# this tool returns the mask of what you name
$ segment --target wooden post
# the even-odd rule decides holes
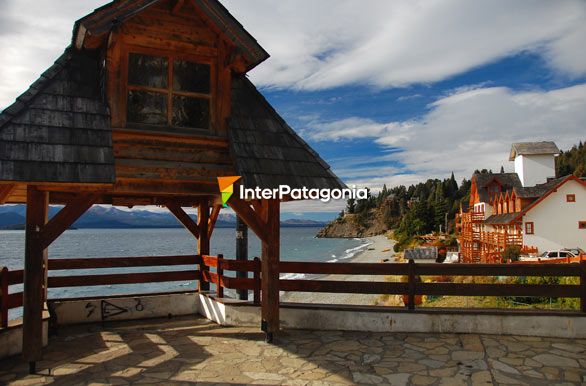
[[[261,300],[261,280],[260,271],[261,267],[260,260],[258,257],[256,257],[253,259],[255,263],[254,280],[254,287],[253,298],[254,304],[260,304]]]
[[[415,308],[415,273],[414,260],[410,259],[408,263],[408,309],[410,310],[414,310]]]
[[[198,207],[198,225],[199,229],[198,248],[198,254],[202,256],[210,254],[210,246],[208,234],[209,208],[209,205],[206,201],[206,203],[200,203]],[[209,291],[209,283],[205,281],[200,280],[198,284],[198,291]],[[199,266],[200,273],[209,269],[202,260],[202,262]]]
[[[9,294],[8,289],[9,289],[8,282],[8,268],[4,266],[0,272],[0,312],[1,328],[8,328],[8,298]]]
[[[266,208],[265,219],[267,227],[266,238],[262,240],[262,258],[261,262],[262,278],[262,291],[261,295],[262,299],[262,323],[261,327],[266,334],[266,340],[269,344],[273,341],[274,333],[279,331],[279,270],[280,248],[280,202],[277,200],[265,200],[264,204]]]
[[[243,261],[248,261],[248,228],[244,221],[237,215],[236,222],[236,260]],[[238,290],[239,300],[248,300],[248,290]],[[248,278],[248,271],[237,271],[237,278]]]
[[[223,266],[223,256],[222,254],[218,254],[217,263],[217,284],[216,282],[217,290],[217,297],[219,298],[223,298],[224,296],[224,290],[222,286]]]
[[[42,227],[46,224],[48,212],[48,193],[41,191],[29,186],[27,191],[25,249],[24,286],[23,299],[23,347],[22,354],[25,361],[29,362],[29,371],[32,373],[36,372],[36,362],[42,359],[42,348],[43,340],[42,323],[44,287],[46,273],[44,267],[45,248],[42,247],[41,234]]]
[[[580,310],[582,313],[586,313],[586,261],[580,260],[579,264],[580,270],[580,278],[579,282],[580,286]]]

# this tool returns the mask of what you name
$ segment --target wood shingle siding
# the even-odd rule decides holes
[[[249,80],[243,76],[237,76],[233,78],[231,115],[228,122],[229,127],[228,135],[237,173],[242,176],[244,187],[276,188],[280,185],[288,185],[292,188],[342,188],[346,186],[331,172],[330,168],[309,145],[298,136],[277,113]]]
[[[99,60],[90,53],[67,49],[63,55],[12,105],[3,111],[0,117],[0,180],[16,181],[112,183],[115,179],[110,120],[108,109],[102,98]]]

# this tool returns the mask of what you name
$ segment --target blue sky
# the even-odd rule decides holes
[[[488,0],[366,0],[282,0],[226,0],[222,2],[272,56],[248,75],[292,127],[329,163],[337,174],[348,183],[377,189],[384,185],[410,184],[430,178],[445,178],[453,171],[458,179],[469,177],[475,168],[513,169],[507,158],[511,141],[554,140],[562,150],[586,138],[586,4],[584,0],[530,1]],[[0,108],[6,106],[47,68],[69,42],[72,22],[105,1],[4,0],[0,2],[0,58],[4,64],[0,76]],[[343,207],[343,203],[300,202],[285,205],[286,217],[331,218]]]

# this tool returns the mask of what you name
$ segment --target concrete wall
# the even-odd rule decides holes
[[[22,351],[22,321],[20,320],[11,321],[9,328],[4,329],[0,329],[0,359],[10,356],[20,354]],[[48,313],[45,313],[43,321],[43,347],[47,346],[48,342]]]
[[[547,178],[554,177],[556,176],[555,169],[555,158],[553,154],[551,155],[520,155],[516,157],[514,162],[515,166],[515,171],[518,175],[522,185],[526,187],[547,182]]]
[[[113,320],[131,320],[183,315],[190,315],[197,314],[199,309],[199,294],[193,293],[179,293],[137,296],[133,297],[113,297],[100,299],[70,300],[51,301],[51,306],[57,317],[57,324],[62,325],[98,322]]]
[[[336,308],[325,306],[321,309],[314,305],[308,307],[284,305],[280,308],[281,328],[286,329],[337,330],[383,332],[444,333],[466,333],[577,338],[586,339],[586,317],[570,315],[566,316],[529,314],[531,315],[485,313],[443,313],[436,310],[421,310],[414,312],[404,312],[396,310],[355,307]],[[235,303],[220,303],[215,300],[202,295],[200,299],[202,306],[202,315],[221,325],[260,327],[260,307]]]
[[[548,250],[557,250],[563,248],[579,247],[586,250],[586,230],[578,228],[578,221],[586,221],[586,186],[583,185],[576,181],[569,181],[562,186],[555,192],[551,194],[535,207],[528,212],[523,219],[523,232],[525,231],[525,222],[534,222],[534,234],[530,235],[524,234],[524,244],[528,246],[536,246],[540,252]],[[566,194],[576,194],[576,202],[566,202]]]

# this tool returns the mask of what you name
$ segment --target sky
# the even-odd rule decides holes
[[[474,169],[514,170],[507,156],[513,141],[554,140],[562,150],[586,138],[586,0],[531,1],[489,0],[282,0],[223,0],[222,2],[272,56],[248,75],[282,116],[331,166],[334,172],[348,184],[373,189],[448,177],[452,171],[459,180],[469,178]],[[0,109],[7,106],[55,60],[70,41],[73,21],[105,2],[101,0],[0,0],[0,59],[3,64],[0,74]],[[343,203],[324,204],[312,201],[287,204],[284,209],[289,215],[318,219],[331,218],[343,207]]]

